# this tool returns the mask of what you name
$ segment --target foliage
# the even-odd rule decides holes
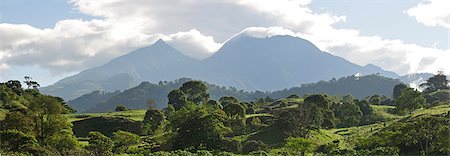
[[[127,151],[130,146],[139,144],[141,141],[140,137],[137,135],[129,132],[118,130],[120,131],[115,132],[112,138],[112,139],[114,143],[114,153],[123,153]]]
[[[170,105],[172,106],[176,109],[174,110],[178,110],[182,108],[182,107],[186,105],[187,99],[187,98],[186,94],[182,91],[178,89],[172,91],[168,94],[169,104]]]
[[[208,89],[207,85],[200,81],[189,81],[185,83],[179,88],[183,93],[185,93],[187,99],[185,100],[191,101],[198,105],[198,104],[207,102],[209,98]]]
[[[172,149],[190,149],[195,150],[203,148],[210,149],[219,149],[221,140],[223,139],[224,135],[230,132],[230,129],[223,124],[227,118],[226,114],[221,110],[212,109],[206,105],[201,105],[197,106],[192,104],[177,111],[170,115],[170,126],[175,135],[170,139],[172,143]]]
[[[11,136],[15,137],[14,143],[10,142],[10,146],[8,151],[12,151],[17,150],[14,148],[23,148],[21,152],[29,152],[35,154],[47,154],[51,155],[56,154],[66,154],[75,151],[79,149],[78,141],[74,136],[72,130],[72,126],[63,114],[74,112],[61,98],[40,94],[37,88],[24,90],[22,89],[19,81],[12,80],[5,83],[0,83],[0,103],[2,108],[8,110],[3,121],[0,121],[0,129],[7,138]],[[36,83],[29,78],[26,81],[32,85]],[[5,142],[9,140],[1,140]]]
[[[226,105],[225,105],[223,109],[228,116],[238,116],[242,118],[245,116],[246,112],[245,107],[238,103],[230,103]]]
[[[414,90],[413,88],[406,88],[402,90],[401,94],[397,100],[396,99],[397,107],[397,111],[399,112],[408,111],[410,112],[423,106],[424,105],[426,100],[419,91]]]
[[[246,142],[245,142],[243,146],[242,151],[245,154],[247,154],[253,151],[258,151],[265,150],[267,149],[267,145],[261,141],[257,140],[250,140]]]
[[[34,136],[27,134],[17,130],[7,130],[3,131],[0,131],[0,150],[6,151],[21,152],[25,152],[36,153],[38,149],[39,145],[37,141],[34,137]]]
[[[88,136],[89,140],[89,144],[86,148],[93,154],[97,156],[106,155],[112,155],[112,148],[113,150],[114,143],[111,139],[104,135],[98,132],[89,132]]]
[[[230,104],[239,104],[239,102],[236,98],[228,96],[224,96],[226,97],[222,97],[219,99],[219,103],[224,107],[225,107]]]
[[[152,108],[150,108],[146,113],[142,125],[143,123],[143,133],[146,134],[153,135],[154,133],[157,129],[162,127],[165,120],[165,117],[163,112],[159,110]]]
[[[395,85],[393,89],[393,97],[394,99],[398,99],[400,96],[403,89],[408,88],[408,86],[404,84],[397,84],[399,85]]]
[[[429,78],[426,82],[426,83],[421,84],[420,86],[425,88],[424,92],[432,92],[440,90],[446,90],[450,89],[449,82],[449,80],[447,80],[446,75],[442,72],[444,71],[437,71],[439,72],[435,75]]]
[[[127,110],[125,106],[121,105],[120,105],[116,107],[115,110],[117,112],[126,111]]]
[[[383,130],[378,132],[372,136],[362,140],[356,149],[372,149],[376,147],[399,147],[399,154],[418,155],[418,154],[425,155],[444,155],[450,152],[448,136],[450,132],[449,128],[447,125],[449,121],[448,117],[444,116],[418,116],[420,117],[408,118],[407,117],[406,121],[393,124]]]

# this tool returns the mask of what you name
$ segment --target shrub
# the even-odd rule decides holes
[[[265,149],[267,149],[267,145],[261,141],[259,140],[252,140],[245,142],[244,147],[243,145],[242,152],[245,154],[247,154],[253,151],[267,150]]]
[[[125,106],[121,105],[120,105],[116,107],[115,110],[116,112],[125,111],[127,110]]]

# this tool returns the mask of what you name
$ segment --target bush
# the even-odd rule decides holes
[[[2,151],[23,152],[38,153],[37,149],[39,148],[38,142],[37,141],[32,135],[26,134],[20,131],[16,130],[7,130],[5,131],[0,131],[0,139],[1,137],[0,144],[0,150]]]
[[[223,141],[222,146],[223,144],[223,150],[228,152],[239,153],[241,152],[242,147],[241,142],[236,140],[232,139],[225,138]]]
[[[121,105],[120,105],[116,107],[115,110],[116,112],[125,111],[127,110],[125,106]]]
[[[253,151],[258,151],[265,150],[267,149],[267,145],[261,141],[259,140],[252,140],[245,142],[244,147],[243,145],[242,152],[245,154],[247,154]]]
[[[110,155],[112,154],[113,144],[114,144],[112,140],[99,132],[89,132],[88,136],[89,138],[89,144],[87,147],[87,149],[93,153],[95,155]]]

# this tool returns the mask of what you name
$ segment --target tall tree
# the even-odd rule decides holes
[[[187,81],[189,82],[185,82],[180,88],[181,92],[182,90],[184,94],[185,92],[188,101],[191,101],[198,105],[199,104],[203,102],[207,102],[209,98],[208,89],[206,85],[203,82],[199,81]]]
[[[449,84],[449,80],[447,80],[446,75],[442,72],[444,71],[438,71],[438,73],[432,77],[431,77],[426,81],[427,82],[420,85],[420,86],[425,88],[424,92],[432,92],[440,90],[449,89],[450,89]]]
[[[162,126],[165,120],[165,117],[163,112],[159,110],[154,108],[150,108],[150,109],[146,111],[143,122],[143,132],[146,134],[153,135],[156,130]]]
[[[186,105],[187,101],[187,97],[185,93],[182,90],[178,89],[174,89],[176,90],[172,90],[168,95],[169,106],[170,105],[171,105],[177,110],[181,109],[182,107]]]
[[[422,107],[425,103],[426,99],[424,98],[420,92],[412,88],[406,88],[402,90],[401,94],[397,100],[396,99],[397,106],[397,110],[401,111],[405,111],[405,110],[410,112],[418,108]]]
[[[408,87],[407,85],[403,84],[397,84],[399,85],[395,85],[393,91],[393,97],[394,99],[398,99],[398,98],[401,94],[401,92],[403,89]]]

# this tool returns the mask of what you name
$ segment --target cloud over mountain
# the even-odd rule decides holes
[[[162,38],[173,47],[189,56],[201,59],[210,56],[229,38],[247,28],[252,27],[243,32],[255,35],[266,36],[281,35],[289,35],[298,36],[309,40],[323,50],[361,65],[371,63],[386,69],[402,74],[413,72],[435,72],[438,68],[450,73],[450,50],[425,47],[410,43],[405,43],[400,40],[386,39],[380,36],[369,36],[360,34],[358,30],[352,29],[337,28],[335,24],[348,21],[346,17],[329,12],[319,13],[313,11],[309,8],[310,0],[204,0],[178,0],[168,1],[146,0],[74,0],[70,2],[77,11],[97,17],[93,20],[70,19],[57,22],[53,28],[41,29],[26,25],[0,23],[0,35],[2,39],[0,54],[0,70],[6,70],[8,66],[27,65],[39,65],[56,73],[61,73],[81,70],[104,63],[113,58],[135,49],[153,44],[157,39]]]

